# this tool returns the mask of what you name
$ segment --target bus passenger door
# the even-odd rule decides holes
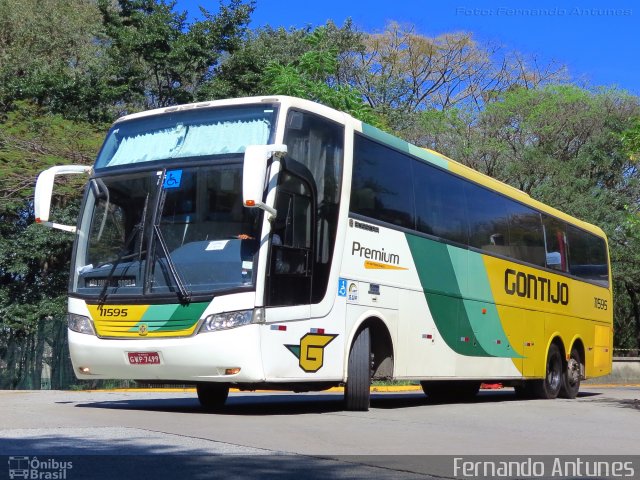
[[[275,204],[277,214],[272,223],[265,291],[266,327],[263,331],[262,342],[263,362],[267,380],[271,379],[300,377],[304,375],[298,358],[301,339],[308,330],[308,322],[302,322],[310,318],[313,259],[313,198],[310,187],[306,181],[285,171],[280,174],[280,179]]]

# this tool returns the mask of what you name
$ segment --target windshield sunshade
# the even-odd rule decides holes
[[[95,169],[155,161],[225,154],[243,153],[248,145],[269,143],[275,120],[275,108],[267,106],[240,107],[178,111],[173,113],[139,118],[118,123],[111,129],[96,162]]]

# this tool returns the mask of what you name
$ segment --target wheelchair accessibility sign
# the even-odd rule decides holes
[[[341,297],[346,297],[347,295],[347,280],[342,278],[339,279],[338,288],[338,296]]]

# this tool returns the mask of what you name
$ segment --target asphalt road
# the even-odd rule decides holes
[[[419,478],[452,477],[450,457],[426,457],[431,456],[545,455],[560,456],[618,455],[622,457],[639,454],[640,387],[601,388],[584,386],[578,400],[517,400],[512,390],[482,391],[472,403],[433,403],[420,392],[374,393],[370,412],[343,412],[341,393],[288,394],[278,393],[232,393],[223,412],[208,413],[201,410],[193,392],[124,392],[0,391],[0,456],[39,458],[41,470],[60,465],[45,462],[49,459],[76,462],[63,478],[215,478],[344,478]],[[0,478],[9,473],[0,463]]]

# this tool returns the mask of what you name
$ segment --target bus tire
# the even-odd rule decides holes
[[[580,354],[577,348],[574,346],[571,350],[569,358],[563,371],[562,382],[559,396],[562,398],[575,399],[579,391],[582,371],[582,362]]]
[[[356,338],[352,344],[348,360],[347,377],[344,394],[345,400],[345,409],[349,411],[368,411],[370,402],[371,366],[371,356],[370,333],[369,328],[364,328],[358,333]]]
[[[559,394],[561,389],[564,369],[564,364],[559,347],[553,342],[549,348],[546,364],[545,377],[543,380],[537,380],[533,381],[533,387],[536,398],[543,399],[555,399]]]
[[[229,391],[229,386],[215,383],[206,383],[196,385],[197,394],[199,402],[203,409],[211,411],[221,408],[225,403],[227,399]]]

